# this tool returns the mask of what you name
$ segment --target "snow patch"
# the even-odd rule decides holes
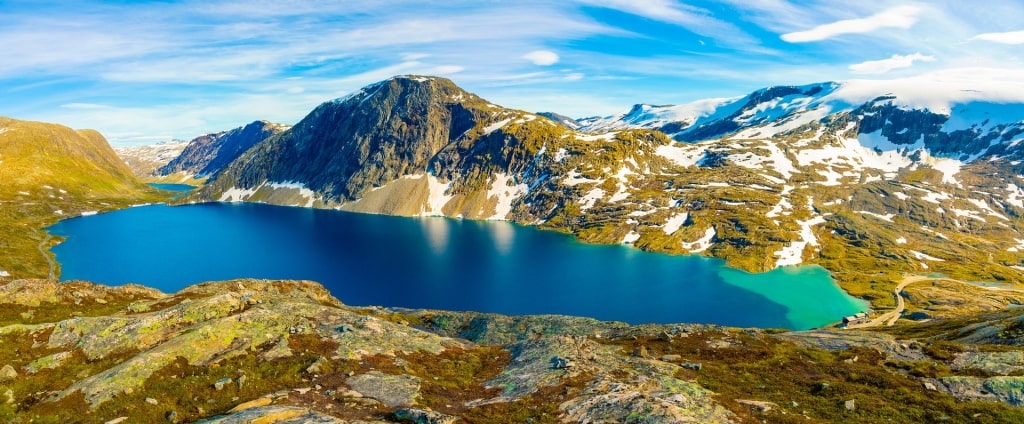
[[[488,218],[490,220],[505,220],[511,212],[513,202],[520,197],[528,192],[529,186],[523,183],[512,185],[508,184],[514,180],[512,176],[502,173],[495,173],[495,178],[488,192],[487,197],[489,199],[493,197],[497,199],[497,204],[495,207],[495,214]]]
[[[287,182],[269,182],[264,185],[273,189],[294,189],[299,191],[299,195],[307,199],[307,201],[305,205],[298,204],[294,206],[301,206],[311,208],[313,205],[317,195],[311,190],[307,188],[303,183],[289,181]]]
[[[944,260],[942,259],[931,256],[918,251],[910,250],[908,252],[912,254],[916,259],[920,260],[924,260],[938,262],[944,262]]]
[[[259,187],[248,189],[243,189],[236,187],[232,187],[231,189],[224,191],[218,200],[221,202],[240,202],[244,201],[256,193]]]
[[[611,141],[615,139],[616,133],[614,132],[607,133],[590,135],[577,135],[576,138],[582,141]]]
[[[597,183],[602,182],[599,180],[591,179],[587,178],[583,178],[580,174],[575,171],[570,171],[568,175],[563,179],[563,185],[572,186],[585,183]]]
[[[662,227],[663,233],[670,235],[679,230],[682,225],[688,218],[688,212],[682,212],[669,217],[668,219]]]
[[[884,215],[868,211],[857,211],[858,213],[874,217],[885,221],[892,222],[896,214],[886,214]]]
[[[447,184],[442,183],[433,175],[426,175],[428,187],[428,197],[426,209],[421,212],[421,215],[425,216],[428,214],[431,216],[443,216],[442,208],[455,196],[445,194],[451,185],[451,181]]]
[[[658,145],[654,152],[655,155],[662,157],[684,168],[696,165],[698,161],[703,154],[702,150],[676,144],[676,143],[665,145]]]
[[[85,211],[87,212],[82,212],[80,216],[84,217],[86,216],[90,216],[97,215],[98,213],[98,211]]]
[[[1019,208],[1024,208],[1024,190],[1012,183],[1008,183],[1006,190],[1007,190],[1008,194],[1006,201],[1010,204]]]
[[[696,241],[691,243],[685,242],[681,243],[682,247],[692,253],[699,253],[704,251],[711,247],[713,240],[717,233],[714,227],[709,227],[705,232],[704,236]]]
[[[640,239],[640,234],[635,232],[636,231],[630,231],[623,239],[622,243],[625,244],[631,244]]]
[[[801,240],[795,241],[774,253],[779,258],[776,263],[776,267],[791,265],[798,265],[802,263],[802,255],[804,250],[808,245],[816,247],[819,245],[813,231],[813,226],[825,223],[825,219],[820,216],[816,216],[810,219],[798,222],[801,228],[800,234]],[[808,208],[813,211],[813,198],[808,198]]]
[[[1008,248],[1007,251],[1016,253],[1017,252],[1024,250],[1024,239],[1015,239],[1017,238],[1013,239],[1018,243],[1016,246]]]
[[[580,199],[581,206],[580,207],[581,211],[587,210],[593,207],[597,200],[599,200],[603,198],[605,194],[604,190],[600,188],[594,188],[585,195]]]
[[[484,128],[483,135],[488,135],[497,130],[501,128],[510,122],[512,118],[508,118],[503,120],[493,123]]]
[[[900,244],[905,244],[907,243],[907,239],[904,237],[900,237],[896,239],[895,238],[895,243]]]

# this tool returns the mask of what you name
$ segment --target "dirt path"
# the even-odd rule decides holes
[[[39,251],[47,261],[49,266],[48,278],[52,280],[55,278],[55,263],[53,259],[46,251],[45,246],[51,238],[51,235],[47,233],[44,239],[39,243],[38,247],[37,247]]]
[[[896,308],[877,317],[865,323],[855,324],[846,327],[850,329],[875,327],[883,325],[892,327],[901,316],[906,307],[904,299],[901,294],[904,288],[910,284],[915,282],[940,280],[949,281],[989,290],[1000,291],[1024,292],[1022,289],[979,286],[962,281],[948,278],[935,278],[917,275],[904,276],[904,278],[897,286],[894,291],[897,304]]]
[[[904,288],[908,285],[915,282],[933,279],[925,276],[907,276],[894,288],[894,293],[897,303],[896,308],[877,317],[865,323],[848,325],[847,328],[853,329],[856,328],[867,328],[881,326],[881,325],[892,326],[899,318],[905,309],[905,302],[901,293]]]

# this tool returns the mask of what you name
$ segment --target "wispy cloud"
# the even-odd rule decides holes
[[[538,66],[549,66],[558,62],[560,58],[556,53],[546,50],[535,50],[524,55],[523,57]]]
[[[760,43],[738,26],[722,19],[715,17],[713,13],[706,9],[669,0],[578,0],[583,4],[612,9],[631,14],[644,17],[655,21],[671,23],[681,26],[697,34],[712,38],[727,45],[751,47],[756,46]]]
[[[909,28],[917,22],[917,16],[922,9],[915,6],[898,6],[883,11],[865,18],[842,20],[817,26],[809,30],[786,33],[780,36],[786,42],[797,43],[819,41],[846,34],[867,33],[883,28]]]
[[[883,74],[896,69],[912,67],[915,61],[919,61],[932,62],[936,60],[934,56],[928,56],[916,53],[908,55],[901,55],[895,54],[886,59],[867,61],[849,66],[850,71],[856,74]]]
[[[971,40],[976,40],[987,41],[1004,44],[1012,44],[1010,45],[1024,44],[1024,30],[1020,31],[987,33],[977,35],[971,38]]]
[[[186,139],[261,119],[293,124],[319,103],[397,74],[431,74],[451,77],[456,83],[496,103],[529,110],[548,110],[576,116],[614,113],[635,103],[685,103],[702,98],[739,96],[762,86],[848,79],[858,74],[890,72],[901,75],[964,66],[1024,68],[1024,54],[1018,50],[1024,3],[1012,0],[992,0],[983,7],[955,0],[904,0],[895,8],[890,0],[861,0],[838,7],[833,0],[670,0],[470,1],[379,0],[370,2],[326,2],[315,0],[179,0],[156,2],[1,0],[0,51],[0,114],[99,129],[115,143],[142,141],[159,134]],[[831,40],[826,50],[813,40]]]

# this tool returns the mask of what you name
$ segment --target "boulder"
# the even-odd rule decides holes
[[[453,424],[458,421],[458,417],[452,416],[431,411],[411,408],[402,408],[394,411],[394,416],[397,420],[411,422],[415,424]]]
[[[18,374],[14,367],[9,364],[3,366],[0,370],[0,381],[9,381],[14,379],[18,377]]]
[[[214,383],[214,388],[219,391],[224,389],[226,385],[230,384],[233,380],[229,377],[225,377],[218,380]]]
[[[261,397],[254,400],[242,403],[237,405],[233,408],[228,411],[228,413],[232,413],[242,411],[248,409],[270,405],[272,403],[272,399],[268,397]]]
[[[346,384],[356,391],[367,397],[375,399],[390,408],[413,405],[420,389],[420,378],[408,375],[397,375],[387,374],[377,371],[372,371],[367,373],[354,376],[347,379]]]
[[[571,368],[576,366],[575,362],[572,360],[561,356],[557,356],[552,359],[552,364],[554,369],[566,369]]]

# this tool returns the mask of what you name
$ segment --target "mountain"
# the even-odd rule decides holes
[[[80,281],[20,280],[0,283],[0,419],[7,422],[385,423],[635,422],[656,423],[843,422],[1022,422],[1024,415],[1022,311],[1016,309],[953,320],[865,330],[822,330],[795,332],[689,324],[637,325],[566,316],[507,316],[492,314],[345,306],[317,283],[305,281],[236,280],[195,285],[172,295],[134,285],[107,287]]]
[[[114,150],[118,155],[129,167],[136,176],[140,178],[154,177],[157,169],[166,165],[172,160],[178,157],[189,143],[188,141],[180,140],[173,140],[150,145],[128,146],[114,147]]]
[[[847,292],[872,300],[874,307],[893,306],[892,291],[905,273],[935,272],[970,281],[1020,281],[1024,265],[1018,252],[1024,249],[1024,183],[1021,179],[1024,129],[1024,90],[997,84],[969,89],[960,80],[860,81],[762,89],[743,97],[703,101],[681,106],[639,106],[614,117],[582,120],[579,132],[536,114],[498,107],[438,77],[401,76],[374,84],[346,97],[322,104],[290,130],[255,145],[190,200],[251,201],[401,215],[438,215],[479,219],[504,219],[572,234],[586,242],[630,244],[648,251],[710,255],[748,271],[764,271],[787,265],[817,264],[827,268]]]
[[[189,177],[198,178],[213,176],[220,172],[224,167],[254,145],[273,135],[278,134],[288,129],[287,125],[275,124],[265,121],[255,121],[244,126],[230,130],[203,135],[192,140],[187,144],[178,156],[156,170],[156,175],[167,176],[178,173]]]
[[[150,188],[136,179],[129,168],[118,157],[103,136],[94,130],[75,130],[61,125],[0,117],[0,221],[0,272],[0,277],[12,276],[17,277],[54,275],[56,266],[45,249],[54,242],[42,229],[62,218],[125,207],[133,203],[150,202],[161,198]]]
[[[102,135],[93,130],[77,130],[54,124],[17,120],[0,117],[0,179],[4,182],[0,195],[8,199],[17,197],[22,190],[37,191],[42,186],[49,186],[53,190],[65,190],[59,194],[106,195],[137,188],[141,185],[133,177],[130,169],[121,161]]]

